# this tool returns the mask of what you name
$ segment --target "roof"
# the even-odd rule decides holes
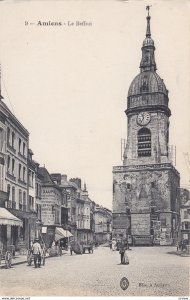
[[[21,226],[22,228],[23,224],[22,221],[18,218],[9,212],[6,208],[0,207],[0,225],[6,225],[17,226]]]
[[[54,184],[54,183],[49,173],[45,167],[39,167],[38,171],[39,175],[41,175],[43,177],[42,181],[44,182],[42,183]]]
[[[129,87],[128,96],[128,97],[131,96],[142,94],[142,86],[145,84],[147,88],[146,91],[146,93],[154,93],[158,92],[163,93],[167,96],[168,96],[168,91],[163,81],[157,73],[152,71],[146,71],[139,73],[134,79]]]
[[[2,112],[6,114],[6,115],[11,121],[15,123],[17,127],[21,130],[24,135],[28,138],[29,134],[28,130],[24,127],[11,111],[5,103],[0,99],[0,108]]]

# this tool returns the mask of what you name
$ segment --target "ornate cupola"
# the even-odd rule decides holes
[[[164,82],[156,72],[157,68],[156,69],[155,54],[154,56],[155,49],[154,42],[151,36],[150,20],[151,18],[149,14],[149,6],[147,6],[148,16],[146,17],[147,21],[146,36],[143,42],[142,51],[142,58],[140,64],[140,72],[134,79],[131,84],[129,88],[128,95],[128,101],[126,113],[128,115],[135,112],[145,109],[147,110],[158,109],[158,106],[163,111],[169,116],[171,115],[170,109],[168,107],[168,91],[164,83]]]
[[[149,6],[147,6],[148,10],[147,23],[146,37],[144,41],[143,40],[142,53],[142,57],[140,65],[141,72],[148,71],[156,71],[156,66],[154,54],[155,48],[153,39],[151,38],[150,21],[151,18],[149,14]]]

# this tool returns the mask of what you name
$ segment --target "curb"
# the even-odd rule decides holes
[[[22,260],[24,261],[14,262],[11,264],[11,267],[16,265],[25,264],[26,263],[27,265],[27,260]],[[4,265],[1,266],[0,264],[0,269],[6,269],[6,266]],[[49,256],[47,256],[46,259],[51,257]]]
[[[23,260],[23,261],[16,262],[12,262],[11,266],[19,265],[22,264],[26,263],[27,265],[27,260]],[[6,269],[6,266],[4,265],[0,265],[0,269]],[[56,257],[58,256],[46,256],[45,259]],[[68,253],[63,253],[62,256],[63,256]]]

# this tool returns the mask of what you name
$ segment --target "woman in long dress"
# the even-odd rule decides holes
[[[121,264],[129,264],[129,262],[126,252],[126,247],[122,241],[121,243],[119,252],[120,254],[121,260]]]

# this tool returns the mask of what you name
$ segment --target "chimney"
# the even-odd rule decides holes
[[[80,190],[81,188],[81,179],[79,178],[71,178],[70,181],[75,183],[78,187]]]
[[[61,183],[65,183],[63,182],[67,181],[67,175],[66,174],[62,174],[61,177]]]
[[[61,184],[61,174],[57,173],[53,173],[49,175],[51,176],[51,177],[54,182],[57,182],[58,185]]]

